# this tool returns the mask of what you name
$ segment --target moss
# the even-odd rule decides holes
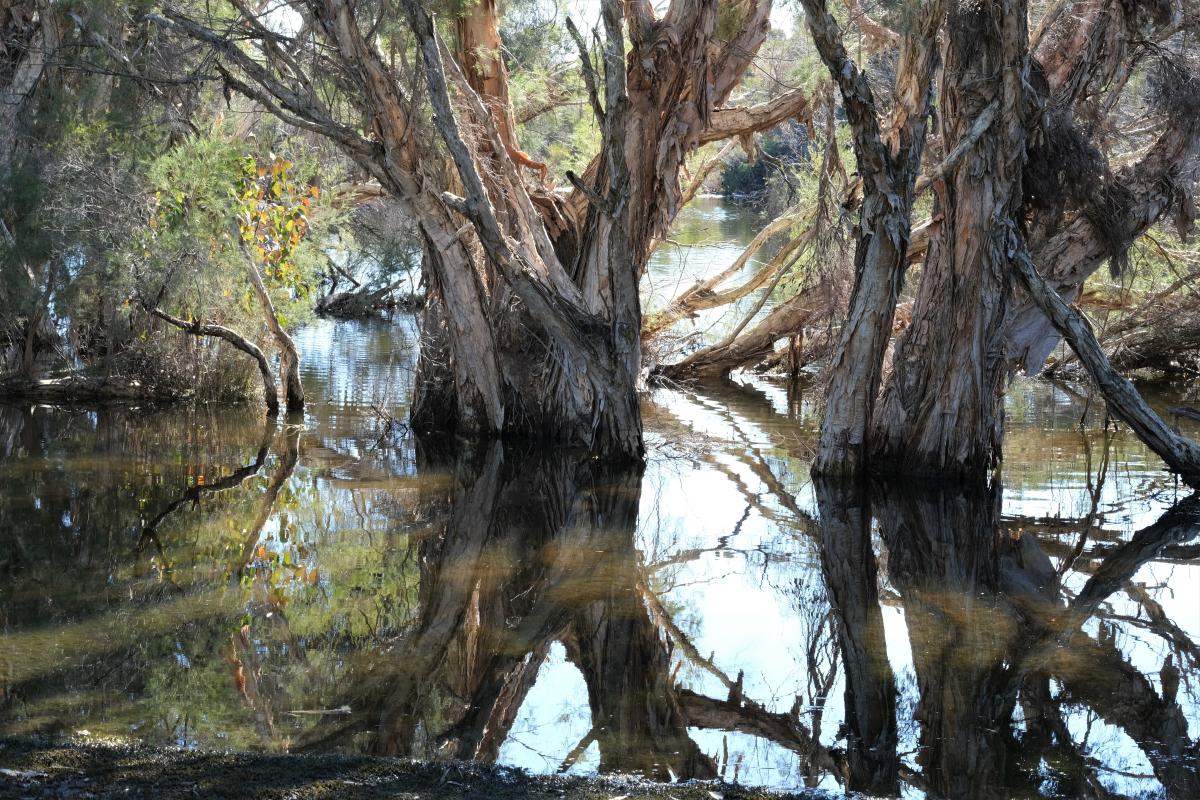
[[[716,783],[659,785],[632,778],[533,776],[512,769],[457,762],[437,763],[347,755],[281,755],[180,750],[49,738],[0,739],[0,768],[9,772],[0,773],[0,798],[16,797],[93,798],[367,798],[421,798],[427,800],[458,798],[515,798],[569,800],[611,800],[616,797],[688,800],[763,800],[792,797],[830,797],[827,793],[811,792],[804,795],[788,795]]]

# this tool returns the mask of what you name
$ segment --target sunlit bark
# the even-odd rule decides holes
[[[1007,374],[1002,330],[1010,294],[1010,259],[1021,233],[1018,222],[1022,201],[1022,175],[1029,122],[1035,110],[1027,93],[1026,3],[1019,0],[950,8],[939,95],[940,136],[948,148],[969,137],[979,117],[995,106],[1000,114],[951,171],[935,181],[936,213],[943,218],[930,242],[910,323],[896,344],[890,381],[885,387],[874,426],[872,467],[873,471],[979,476],[1000,460],[1002,428],[1002,385]]]
[[[869,83],[843,47],[840,29],[822,0],[803,0],[809,27],[820,55],[838,85],[851,128],[858,168],[864,184],[855,255],[855,280],[848,312],[833,359],[814,472],[825,474],[855,474],[865,468],[868,427],[873,414],[898,295],[907,263],[906,252],[911,230],[911,206],[925,141],[926,121],[932,98],[932,79],[937,62],[936,35],[941,23],[941,1],[923,3],[903,37],[895,87],[896,102],[887,120],[880,119]]]

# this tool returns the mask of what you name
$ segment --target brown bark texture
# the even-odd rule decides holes
[[[601,4],[600,70],[586,60],[585,74],[602,133],[601,149],[581,176],[568,176],[576,190],[565,198],[547,190],[545,170],[520,150],[493,0],[469,4],[454,21],[455,43],[442,43],[426,7],[416,0],[399,4],[416,42],[415,61],[387,57],[373,18],[348,0],[321,0],[310,4],[320,59],[333,57],[341,87],[367,124],[345,121],[312,90],[317,76],[277,47],[278,36],[250,13],[244,21],[249,41],[242,47],[194,18],[169,9],[154,22],[213,47],[226,84],[290,123],[333,140],[416,220],[426,244],[425,281],[429,291],[420,363],[412,418],[418,431],[450,430],[462,435],[543,439],[626,458],[639,458],[643,449],[637,396],[642,318],[637,285],[654,242],[665,230],[685,196],[679,180],[682,161],[701,144],[762,129],[805,111],[805,93],[792,91],[758,107],[724,107],[767,34],[770,2],[757,0],[738,5],[731,29],[716,36],[717,4],[708,0],[676,0],[659,12],[648,3],[607,0]]]
[[[832,362],[820,440],[814,472],[829,475],[857,474],[865,468],[867,441],[897,301],[907,263],[906,252],[911,230],[911,207],[926,136],[926,123],[932,98],[932,81],[937,63],[936,35],[941,23],[941,2],[923,3],[901,41],[892,112],[882,120],[869,82],[844,48],[839,27],[822,0],[803,0],[808,23],[819,53],[841,93],[852,134],[856,158],[863,185],[854,262],[855,277],[849,308]]]
[[[950,7],[939,95],[941,138],[948,148],[971,135],[977,119],[998,104],[999,116],[943,179],[937,196],[942,220],[930,243],[909,325],[896,343],[892,371],[884,389],[873,431],[872,470],[943,475],[980,475],[1000,460],[1003,411],[1001,404],[1005,370],[1003,328],[1010,292],[1010,256],[1020,233],[1018,226],[1030,104],[1026,96],[1028,65],[1026,42],[1026,3],[1018,0]]]

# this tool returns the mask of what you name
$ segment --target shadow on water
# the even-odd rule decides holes
[[[615,468],[581,454],[492,447],[472,450],[385,436],[363,406],[389,387],[354,388],[366,366],[309,366],[306,374],[323,398],[305,418],[267,425],[253,412],[0,409],[0,736],[79,732],[195,748],[343,751],[513,764],[540,771],[634,773],[660,780],[714,777],[772,787],[949,797],[1200,797],[1199,498],[1180,499],[1126,438],[1092,426],[1080,433],[1078,409],[1039,389],[1011,414],[1007,486],[954,491],[894,485],[848,486],[807,480],[813,424],[803,396],[763,382],[657,394],[646,407],[652,455],[644,469]],[[370,329],[361,336],[382,354],[388,339]]]

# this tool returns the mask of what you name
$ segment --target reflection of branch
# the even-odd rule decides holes
[[[593,726],[568,754],[563,760],[558,770],[559,773],[567,772],[587,750],[597,737],[595,728]]]
[[[135,552],[140,555],[148,542],[152,542],[162,556],[163,548],[157,536],[157,530],[167,517],[186,504],[190,503],[198,509],[201,495],[223,491],[237,487],[260,470],[269,452],[274,425],[268,422],[264,432],[264,438],[253,462],[236,470],[228,476],[206,484],[198,484],[185,490],[181,496],[166,507],[143,527]]]
[[[1200,648],[1191,639],[1188,634],[1167,616],[1161,604],[1153,598],[1142,584],[1130,582],[1125,585],[1125,593],[1141,606],[1146,615],[1147,620],[1123,618],[1119,619],[1143,627],[1159,636],[1171,645],[1180,657],[1180,661],[1190,660],[1193,668],[1200,668]]]
[[[1089,797],[1093,797],[1097,800],[1112,800],[1123,796],[1108,791],[1100,781],[1093,767],[1100,766],[1086,756],[1075,742],[1063,718],[1058,704],[1051,701],[1046,690],[1046,680],[1044,676],[1040,678],[1036,699],[1031,699],[1029,689],[1025,693],[1025,702],[1034,704],[1033,708],[1026,708],[1027,725],[1033,726],[1034,722],[1030,717],[1035,710],[1053,738],[1056,746],[1051,752],[1048,742],[1043,742],[1044,750],[1040,754],[1041,758],[1053,767],[1057,767],[1056,761],[1060,760],[1066,763],[1073,773],[1085,779],[1090,792]]]
[[[646,586],[644,582],[639,580],[637,586],[653,618],[656,625],[663,628],[688,659],[700,666],[719,680],[730,693],[730,697],[741,699],[741,688],[743,675],[739,671],[738,680],[734,681],[710,659],[703,657],[687,636],[674,622],[671,616],[662,605],[657,595]]]
[[[1083,702],[1095,710],[1107,723],[1120,727],[1141,749],[1170,797],[1200,797],[1200,773],[1196,766],[1200,759],[1200,745],[1189,738],[1187,720],[1173,697],[1160,698],[1149,680],[1126,660],[1111,641],[1101,641],[1081,634],[1072,641],[1070,648],[1054,648],[1048,655],[1048,670],[1063,686],[1066,702]]]
[[[662,628],[687,659],[717,678],[728,691],[728,698],[722,702],[683,688],[676,690],[679,703],[690,724],[697,727],[743,732],[762,737],[811,759],[811,764],[841,775],[841,771],[827,748],[823,747],[799,720],[801,698],[797,696],[789,713],[772,712],[743,694],[743,673],[739,671],[737,679],[733,680],[710,659],[703,656],[683,631],[678,627],[657,596],[640,580],[637,586],[656,625]]]
[[[273,512],[276,501],[284,483],[290,478],[298,460],[298,448],[299,428],[286,433],[286,446],[279,458],[279,463],[264,494],[259,513],[246,535],[236,571],[239,575],[251,562],[262,531]]]
[[[1086,431],[1081,422],[1080,431],[1086,461],[1085,468],[1090,499],[1089,510],[1082,523],[1078,541],[1068,558],[1064,559],[1056,572],[1060,578],[1071,568],[1082,553],[1087,540],[1088,532],[1098,519],[1100,502],[1108,471],[1111,447],[1108,420],[1106,416],[1103,427],[1103,450],[1096,478],[1093,480],[1091,467],[1092,452]]]
[[[798,709],[795,705],[789,713],[772,713],[752,702],[721,701],[681,688],[677,693],[680,707],[692,726],[703,728],[741,732],[764,738],[809,759],[811,765],[840,776],[844,775],[844,768],[839,757],[829,749],[819,744],[797,719]]]

